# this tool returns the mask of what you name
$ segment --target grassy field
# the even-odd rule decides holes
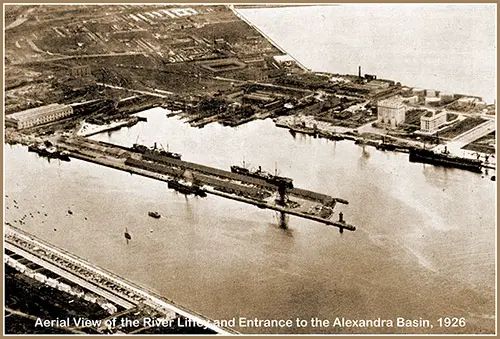
[[[438,136],[445,138],[454,138],[459,135],[481,124],[487,120],[480,118],[473,118],[469,117],[457,123],[456,123],[440,132]]]

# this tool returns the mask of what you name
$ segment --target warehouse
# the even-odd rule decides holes
[[[71,106],[59,104],[50,104],[50,105],[34,108],[11,114],[5,117],[7,127],[14,127],[18,129],[22,129],[40,125],[55,121],[72,115],[74,112]]]

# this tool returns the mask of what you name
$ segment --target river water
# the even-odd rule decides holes
[[[348,141],[335,142],[298,135],[294,137],[285,129],[276,128],[271,120],[256,121],[234,128],[211,124],[202,129],[193,128],[177,118],[167,118],[163,109],[156,108],[140,113],[148,118],[148,122],[114,132],[97,135],[92,138],[129,146],[135,142],[151,145],[156,141],[172,151],[183,153],[183,159],[225,169],[244,160],[250,166],[259,166],[272,171],[276,166],[282,175],[293,177],[296,186],[347,199],[350,205],[338,205],[334,219],[341,210],[347,221],[357,226],[357,231],[340,234],[337,229],[291,216],[287,231],[279,229],[276,213],[211,195],[206,198],[186,197],[167,188],[165,183],[73,159],[70,163],[40,159],[25,147],[5,145],[6,221],[12,223],[26,214],[24,229],[115,273],[154,289],[166,297],[215,319],[238,317],[269,319],[332,319],[338,316],[355,319],[427,318],[435,323],[440,316],[465,317],[469,326],[464,329],[443,329],[443,333],[493,331],[495,312],[495,184],[485,175],[409,162],[407,154],[378,151],[369,147],[363,148]],[[364,332],[418,332],[423,330],[387,328],[363,329],[335,328],[321,329],[308,327],[282,329],[238,328],[244,333]],[[126,227],[133,237],[127,246],[123,234]],[[147,211],[159,211],[161,219],[148,218]]]
[[[496,95],[496,7],[492,4],[373,4],[344,4],[333,6],[314,6],[237,10],[246,18],[307,67],[317,71],[358,74],[358,66],[362,66],[362,73],[377,74],[379,78],[388,78],[407,85],[457,93],[481,96],[489,103],[493,103]]]

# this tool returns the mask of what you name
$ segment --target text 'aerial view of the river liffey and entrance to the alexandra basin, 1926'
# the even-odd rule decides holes
[[[166,4],[4,4],[4,164],[4,231],[5,334],[494,334],[496,330],[496,207],[496,4],[374,4],[288,5]]]

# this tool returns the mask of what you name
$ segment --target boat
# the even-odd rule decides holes
[[[33,152],[38,153],[38,146],[35,144],[29,144],[28,146],[28,150],[29,152]]]
[[[292,134],[297,132],[300,133],[314,136],[315,137],[319,136],[318,135],[318,130],[316,125],[315,124],[313,128],[305,126],[305,122],[302,122],[302,124],[294,124],[289,127],[289,130]]]
[[[129,233],[127,228],[125,228],[124,236],[126,240],[127,246],[129,242],[130,239],[131,241],[131,235]]]
[[[162,216],[157,212],[148,212],[148,215],[153,218],[158,219]]]
[[[69,152],[65,151],[59,151],[53,146],[46,148],[45,154],[43,154],[49,158],[59,159],[65,161],[70,161]]]
[[[293,188],[293,179],[276,175],[273,175],[261,169],[260,165],[257,170],[250,170],[242,166],[232,165],[230,168],[231,172],[248,176],[259,178],[265,180],[270,183],[276,185],[280,185],[284,184],[288,188]]]
[[[47,144],[30,144],[28,147],[28,151],[37,153],[39,156],[43,156],[49,158],[59,159],[65,161],[70,161],[69,152],[65,151],[59,151],[56,147],[51,144],[47,142],[51,146],[47,146]]]
[[[167,187],[175,190],[180,193],[188,195],[189,194],[193,194],[201,197],[205,197],[207,196],[206,192],[197,185],[196,185],[185,183],[179,180],[175,180],[171,179],[172,180],[167,180]]]
[[[333,133],[329,135],[329,139],[332,140],[337,141],[341,141],[345,139],[341,134],[335,133]]]
[[[140,144],[134,143],[132,147],[132,151],[133,150],[135,151],[143,154],[144,153],[149,149],[148,147]]]
[[[163,148],[157,148],[157,146],[156,142],[155,142],[153,147],[148,147],[137,143],[133,143],[132,150],[138,152],[142,154],[156,155],[169,157],[174,159],[181,160],[182,155],[180,153],[176,153],[164,150]]]
[[[409,158],[410,162],[416,162],[427,163],[431,164],[436,165],[459,168],[476,172],[480,173],[482,166],[482,161],[477,159],[473,159],[463,158],[451,155],[446,146],[443,152],[434,152],[434,151],[422,148],[411,148]]]

